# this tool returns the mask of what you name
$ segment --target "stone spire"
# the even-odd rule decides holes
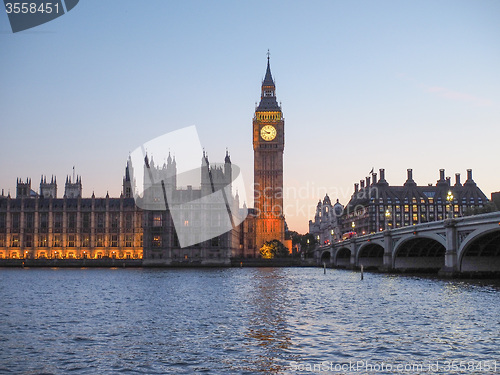
[[[280,111],[281,109],[278,104],[276,99],[275,90],[275,85],[274,81],[272,77],[270,66],[270,55],[268,51],[267,62],[267,66],[266,73],[264,79],[262,83],[261,92],[261,100],[256,110],[259,111]]]

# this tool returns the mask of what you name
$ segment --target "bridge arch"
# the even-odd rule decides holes
[[[327,249],[329,250],[323,250],[321,254],[321,264],[325,263],[328,265],[330,265],[331,259],[331,249]]]
[[[402,238],[394,245],[392,261],[394,270],[404,270],[430,272],[438,272],[445,264],[445,260],[446,244],[445,239],[438,235],[432,234],[426,234],[422,235],[409,235]]]
[[[343,267],[348,268],[350,265],[351,254],[351,250],[347,247],[341,247],[335,252],[333,260],[333,264],[338,267]]]
[[[384,246],[377,241],[372,241],[364,243],[357,251],[356,264],[359,266],[364,265],[362,266],[366,269],[383,267]]]
[[[500,228],[497,226],[476,230],[467,236],[465,240],[460,246],[458,253],[458,261],[459,271],[464,272],[500,272]]]

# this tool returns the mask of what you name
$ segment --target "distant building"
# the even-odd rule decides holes
[[[320,245],[326,245],[338,240],[341,239],[342,235],[339,220],[343,212],[344,208],[339,202],[339,199],[333,206],[328,195],[325,195],[323,201],[319,201],[316,208],[316,213],[313,221],[309,220],[309,233],[313,235]]]
[[[491,193],[491,200],[494,205],[495,205],[495,209],[500,211],[500,192],[493,192],[495,193]]]
[[[449,177],[445,177],[445,169],[440,169],[440,177],[435,185],[418,186],[412,176],[412,169],[407,169],[407,179],[403,186],[392,186],[385,180],[385,170],[380,168],[380,179],[377,180],[377,174],[373,172],[371,178],[367,177],[354,185],[354,192],[339,221],[342,234],[353,230],[359,235],[380,231],[390,228],[394,228],[446,219],[448,214],[454,217],[464,216],[470,210],[483,207],[489,200],[472,179],[472,170],[467,170],[467,180],[462,184],[460,180],[460,174],[456,174],[453,186]],[[448,197],[453,197],[450,202]]]

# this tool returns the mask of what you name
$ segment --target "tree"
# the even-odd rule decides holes
[[[282,243],[278,240],[271,240],[273,241],[268,241],[264,243],[260,250],[260,253],[263,259],[268,259],[288,257],[289,255],[289,251],[287,247]]]
[[[463,216],[469,216],[481,214],[486,213],[493,212],[498,210],[496,206],[493,202],[488,202],[482,207],[476,207],[468,208],[463,214]]]

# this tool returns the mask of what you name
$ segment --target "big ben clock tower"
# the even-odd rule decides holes
[[[284,123],[281,107],[277,103],[275,92],[275,85],[271,73],[268,53],[267,69],[261,90],[261,100],[255,111],[253,122],[254,173],[254,207],[256,211],[256,245],[259,249],[266,241],[277,240],[284,242],[283,182]]]

